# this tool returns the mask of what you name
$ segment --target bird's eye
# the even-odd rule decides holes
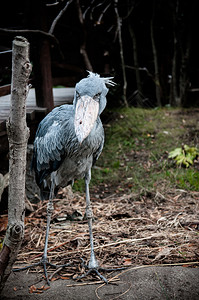
[[[96,94],[93,98],[95,99],[93,100],[99,101],[101,94],[102,93],[100,93]]]
[[[76,97],[77,99],[81,98],[80,94],[76,91]]]

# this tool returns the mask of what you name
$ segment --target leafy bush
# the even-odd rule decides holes
[[[189,147],[188,145],[184,145],[180,148],[177,148],[169,153],[169,158],[171,158],[175,160],[177,165],[182,165],[186,167],[188,167],[193,164],[195,159],[199,156],[199,149],[198,149],[195,147]]]

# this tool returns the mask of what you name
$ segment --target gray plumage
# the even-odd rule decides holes
[[[17,269],[14,271],[30,268],[41,264],[44,268],[44,272],[48,285],[50,283],[47,272],[47,265],[54,267],[65,267],[71,263],[58,266],[48,261],[47,253],[51,216],[53,209],[53,198],[59,187],[63,187],[71,183],[76,179],[84,177],[85,181],[86,203],[86,214],[88,222],[90,241],[90,249],[91,247],[90,259],[87,267],[88,271],[76,279],[80,279],[93,272],[97,274],[104,282],[108,283],[107,279],[98,271],[101,269],[95,256],[92,228],[92,218],[93,216],[89,190],[89,186],[91,175],[91,168],[99,156],[102,150],[104,142],[104,130],[99,116],[106,106],[106,95],[108,91],[106,85],[114,85],[110,78],[102,78],[97,74],[89,72],[89,76],[83,79],[76,85],[73,105],[63,105],[49,113],[40,123],[37,131],[34,143],[32,166],[35,171],[36,177],[36,181],[41,190],[42,198],[48,198],[47,211],[47,220],[45,242],[43,255],[40,261],[32,265]]]
[[[32,165],[35,171],[37,184],[43,190],[47,180],[50,189],[50,174],[55,171],[55,184],[57,188],[66,186],[74,181],[75,179],[82,178],[89,172],[92,166],[98,158],[103,148],[104,140],[104,132],[100,117],[101,112],[103,111],[106,105],[106,95],[108,91],[106,84],[113,85],[111,78],[102,78],[97,74],[89,72],[89,76],[83,79],[76,85],[73,105],[63,105],[55,109],[44,118],[39,125],[34,142],[34,152]],[[79,141],[75,131],[74,118],[75,120],[75,112],[78,101],[85,95],[90,97],[99,103],[99,111],[97,117],[89,134],[83,141]]]

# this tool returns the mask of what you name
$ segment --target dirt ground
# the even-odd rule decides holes
[[[39,275],[30,273],[27,275],[24,271],[19,274],[12,274],[9,278],[3,291],[1,297],[2,300],[18,300],[39,299],[43,300],[56,298],[54,299],[59,300],[65,299],[72,300],[91,300],[98,299],[111,300],[115,299],[122,300],[133,299],[152,300],[159,299],[166,300],[170,299],[189,300],[199,300],[199,268],[189,268],[177,266],[175,267],[168,267],[147,267],[133,270],[131,269],[123,273],[118,273],[118,280],[111,284],[86,284],[77,283],[71,280],[58,280],[51,283],[51,287],[40,294],[38,290],[37,293],[30,293],[29,291],[31,286],[38,283],[39,279]]]
[[[46,285],[41,267],[32,268],[27,274],[25,270],[10,275],[0,299],[50,299],[56,295],[56,299],[164,299],[199,299],[199,267],[198,255],[199,251],[198,234],[199,215],[198,210],[199,192],[189,192],[182,190],[171,190],[164,195],[160,190],[155,193],[143,191],[139,194],[117,195],[110,195],[102,199],[95,196],[92,200],[95,219],[93,227],[95,242],[95,253],[102,267],[127,267],[128,269],[114,273],[103,273],[111,283],[104,285],[96,276],[91,275],[79,282],[73,280],[76,275],[80,275],[85,271],[81,264],[80,256],[88,263],[90,250],[87,223],[84,219],[85,203],[84,197],[72,193],[70,189],[63,189],[59,195],[60,199],[54,199],[55,208],[50,233],[48,257],[50,261],[58,264],[72,262],[71,266],[57,272],[49,268],[48,273],[52,280],[50,288]],[[25,238],[15,266],[20,266],[36,262],[41,258],[44,245],[45,227],[46,201],[43,204],[39,203],[35,206],[35,210],[26,217]]]

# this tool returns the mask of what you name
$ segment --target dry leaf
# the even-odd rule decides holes
[[[43,290],[45,286],[43,284],[42,286],[37,288],[37,290]]]
[[[70,277],[64,276],[60,276],[61,279],[66,280],[70,279]]]
[[[187,268],[191,266],[192,265],[185,264],[181,266]]]
[[[164,247],[166,248],[161,248],[158,254],[156,255],[155,260],[159,259],[163,257],[165,257],[169,255],[172,249],[173,248]]]
[[[44,286],[43,290],[45,291],[51,288],[49,287],[51,286]]]
[[[37,289],[35,285],[31,285],[33,286],[30,286],[29,291],[29,293],[34,293]]]
[[[181,195],[180,193],[179,195],[177,195],[174,197],[173,198],[174,201],[177,201]]]
[[[125,260],[124,258],[124,263],[122,263],[126,266],[133,264],[132,263],[132,259],[130,258],[126,258]]]
[[[59,279],[58,277],[55,277],[51,278],[51,281],[55,281]]]

